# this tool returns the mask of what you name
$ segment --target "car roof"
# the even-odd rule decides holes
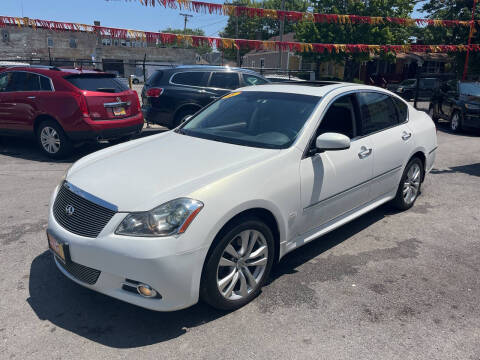
[[[255,71],[249,69],[243,68],[224,66],[201,65],[200,65],[181,65],[171,68],[171,70],[191,70],[212,71],[233,71],[257,74]],[[165,69],[160,69],[163,70]]]
[[[241,88],[237,91],[251,91],[274,92],[308,95],[322,97],[335,89],[353,87],[357,90],[369,90],[382,91],[386,93],[390,93],[379,87],[345,82],[334,82],[320,81],[316,82],[312,81],[303,81],[296,83],[294,82],[290,83],[286,82],[252,86]]]
[[[15,66],[2,67],[2,70],[15,71],[24,71],[33,72],[44,75],[49,76],[62,76],[80,74],[104,74],[104,72],[97,71],[93,70],[73,69],[68,69],[51,66],[17,66],[13,65]]]

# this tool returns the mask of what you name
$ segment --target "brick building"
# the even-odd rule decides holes
[[[52,64],[58,66],[93,67],[118,73],[121,77],[139,72],[139,67],[145,56],[147,63],[152,63],[160,65],[185,64],[194,64],[200,59],[194,49],[187,49],[171,47],[163,47],[137,40],[127,40],[105,37],[93,33],[66,31],[55,31],[44,29],[34,29],[27,27],[8,26],[0,30],[0,60],[13,60],[31,63]]]

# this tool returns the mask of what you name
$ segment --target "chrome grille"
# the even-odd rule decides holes
[[[54,203],[53,210],[54,216],[56,220],[62,227],[75,234],[82,236],[93,238],[97,237],[116,212],[112,210],[99,205],[77,194],[69,189],[68,184],[64,182],[60,188]],[[70,214],[67,214],[67,207],[73,207],[74,211]]]
[[[60,260],[57,260],[57,262],[61,267],[78,280],[86,283],[92,285],[96,283],[101,272],[101,271],[92,268],[73,262],[64,263]]]

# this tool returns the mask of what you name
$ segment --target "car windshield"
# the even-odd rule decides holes
[[[415,79],[409,79],[402,81],[399,85],[406,86],[414,85],[416,81]]]
[[[286,93],[247,91],[243,92],[235,92],[225,96],[203,110],[176,132],[183,134],[223,142],[255,147],[277,149],[287,148],[292,144],[319,101],[321,97]]]
[[[480,96],[480,82],[472,82],[468,83],[460,83],[459,86],[460,93],[467,95],[476,96]]]

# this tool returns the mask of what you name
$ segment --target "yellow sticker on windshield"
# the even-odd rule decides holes
[[[238,95],[242,92],[236,92],[229,94],[223,97],[223,99],[225,99],[233,97]]]

